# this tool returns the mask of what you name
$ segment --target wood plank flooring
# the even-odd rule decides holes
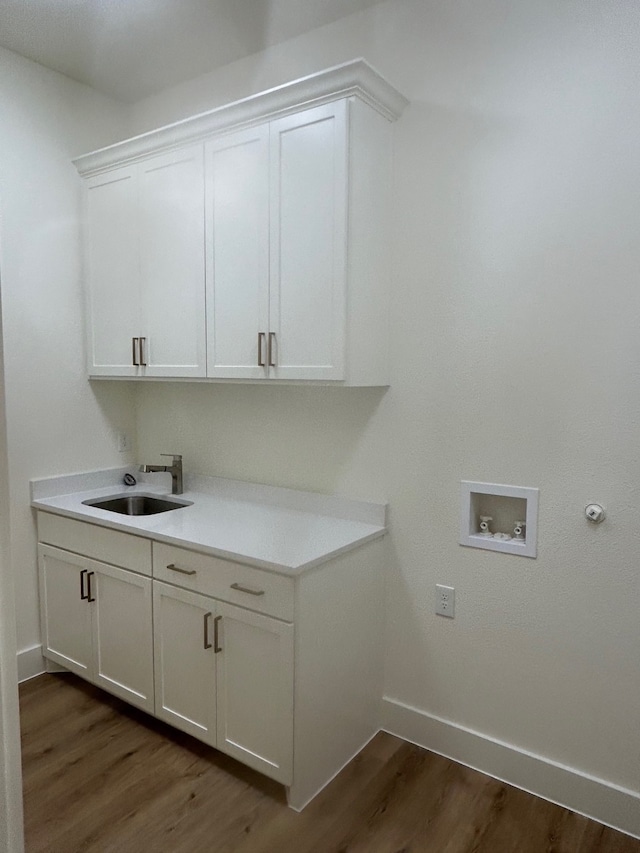
[[[640,842],[386,734],[379,734],[300,815],[287,808],[283,787],[70,675],[43,675],[21,686],[26,839],[28,853],[78,853],[88,851],[99,853],[640,853]]]

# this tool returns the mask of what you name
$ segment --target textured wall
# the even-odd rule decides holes
[[[363,54],[412,101],[397,127],[393,245],[392,385],[387,392],[265,388],[148,386],[138,395],[139,446],[144,459],[162,451],[185,451],[188,467],[215,474],[390,500],[392,519],[386,694],[416,707],[629,788],[638,789],[640,679],[636,660],[640,646],[638,546],[640,367],[637,207],[639,192],[637,6],[630,2],[545,2],[393,0],[136,105],[132,126],[137,132]],[[464,478],[540,487],[539,548],[537,561],[458,546],[459,481]],[[435,582],[453,583],[458,594],[455,621],[432,615]],[[593,499],[606,504],[607,523],[593,528],[583,518],[583,506]]]
[[[40,643],[34,525],[29,502],[29,478],[122,464],[122,455],[116,452],[113,430],[133,427],[133,406],[126,385],[91,387],[86,377],[82,323],[82,298],[80,277],[79,182],[71,157],[122,137],[127,111],[91,90],[5,50],[0,50],[0,265],[5,362],[5,381],[9,468],[11,546],[18,619],[18,651]]]

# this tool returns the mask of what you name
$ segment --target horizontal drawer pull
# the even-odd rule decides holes
[[[293,578],[249,566],[230,560],[154,541],[153,547],[154,572],[157,579],[208,597],[246,608],[286,621],[294,621],[294,582]],[[210,642],[214,642],[214,614],[209,619]],[[173,571],[168,566],[197,572],[189,576]],[[224,646],[224,619],[220,624],[220,645]],[[207,612],[212,606],[204,608]]]
[[[174,564],[169,564],[165,567],[169,570],[181,573],[187,575],[194,575],[197,573],[196,570],[192,570],[184,569],[179,567]]]
[[[252,595],[257,596],[261,596],[265,594],[264,590],[251,589],[251,588],[243,586],[238,583],[231,583],[231,589]]]

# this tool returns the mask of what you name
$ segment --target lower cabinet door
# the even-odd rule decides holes
[[[154,619],[155,706],[156,716],[212,746],[216,746],[216,659],[214,639],[217,602],[202,595],[173,587],[154,580],[153,596]]]
[[[152,605],[151,578],[105,564],[89,561],[89,592],[92,599],[95,671],[93,680],[95,684],[134,705],[150,713],[154,712],[153,666]]]
[[[38,548],[43,647],[44,656],[83,678],[91,680],[93,676],[91,621],[91,608],[88,602],[88,571],[86,558],[42,544]]]
[[[292,780],[293,734],[293,686],[294,664],[293,625],[222,602],[218,602],[219,630],[219,652],[216,656],[218,681],[217,690],[217,748],[284,784],[290,784]]]

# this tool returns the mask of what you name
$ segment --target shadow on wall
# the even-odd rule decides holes
[[[385,388],[339,388],[327,387],[189,384],[163,383],[140,386],[137,390],[137,431],[139,456],[148,459],[161,452],[181,452],[185,459],[185,469],[212,476],[220,476],[293,488],[347,495],[367,500],[386,500],[382,464],[385,451]]]
[[[134,383],[121,381],[90,381],[89,385],[101,416],[98,422],[105,435],[102,444],[105,456],[102,462],[94,457],[82,464],[77,470],[105,467],[115,467],[129,464],[131,460],[131,453],[116,453],[116,442],[118,433],[125,433],[133,439],[133,450],[135,451],[136,392]]]

